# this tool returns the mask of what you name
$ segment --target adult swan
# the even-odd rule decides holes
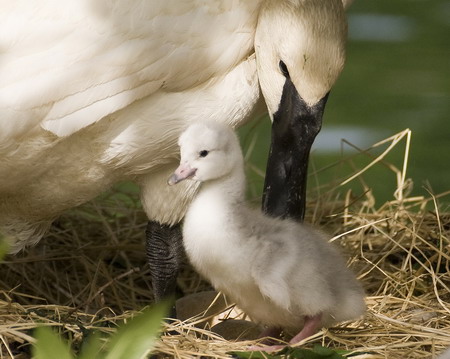
[[[38,241],[55,218],[64,210],[88,201],[118,181],[128,179],[140,184],[142,202],[149,219],[147,231],[147,246],[156,300],[173,289],[181,251],[180,223],[196,186],[188,183],[173,187],[166,186],[166,180],[178,163],[177,137],[192,121],[208,119],[240,126],[252,112],[262,92],[273,124],[271,151],[268,163],[263,207],[272,215],[303,219],[307,163],[310,147],[321,126],[322,115],[329,91],[343,68],[345,57],[346,23],[342,0],[193,0],[136,1],[120,0],[45,0],[36,2],[0,0],[0,231],[11,240],[13,252]]]

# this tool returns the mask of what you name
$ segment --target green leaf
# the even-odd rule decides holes
[[[346,358],[341,355],[342,354],[350,353],[350,351],[338,349],[335,350],[330,348],[324,347],[316,344],[313,348],[313,351],[326,357],[326,358],[335,359],[344,359]]]
[[[96,333],[91,334],[83,343],[81,351],[78,357],[78,359],[88,359],[99,358],[102,347],[102,343],[100,337],[100,333],[98,332],[94,332]]]
[[[346,359],[335,351],[329,348],[323,347],[319,345],[315,345],[313,350],[308,349],[294,348],[287,347],[276,354],[272,354],[257,352],[233,352],[233,354],[239,358],[246,359],[278,359],[282,357],[286,357],[292,359]]]
[[[62,341],[58,334],[54,333],[50,328],[46,327],[40,327],[35,330],[35,334],[36,342],[33,348],[33,359],[73,359],[70,349],[68,345]]]
[[[335,351],[329,348],[323,347],[319,345],[315,345],[313,350],[303,349],[298,348],[292,349],[288,352],[289,358],[306,359],[346,359]]]
[[[281,357],[280,355],[274,354],[269,354],[269,353],[254,351],[240,352],[236,352],[238,351],[230,353],[235,357],[245,359],[280,359]]]
[[[132,319],[126,324],[120,327],[111,340],[109,347],[108,354],[106,354],[105,359],[141,359],[148,351],[152,349],[156,338],[160,330],[162,321],[169,311],[171,304],[164,302],[155,305]]]

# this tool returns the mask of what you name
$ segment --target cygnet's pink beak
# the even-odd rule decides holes
[[[173,185],[178,183],[195,175],[196,171],[196,168],[192,168],[186,163],[182,164],[180,164],[180,165],[170,177],[167,182],[169,185]]]

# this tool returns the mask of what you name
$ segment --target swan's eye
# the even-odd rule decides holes
[[[206,157],[209,153],[209,151],[205,150],[203,150],[199,152],[199,156],[202,157]]]
[[[280,70],[285,77],[288,78],[289,78],[289,72],[285,63],[281,60],[280,59],[279,66]]]

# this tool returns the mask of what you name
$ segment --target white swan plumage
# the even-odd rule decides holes
[[[258,44],[255,38],[260,16],[274,5],[282,2],[297,9],[305,8],[302,16],[291,16],[286,28],[274,29],[268,16],[264,19],[276,35],[285,32],[297,21],[305,21],[302,29],[312,29],[311,36],[315,34],[317,19],[307,17],[317,9],[311,0],[285,0],[278,2],[259,0],[176,1],[74,0],[65,1],[47,0],[37,2],[0,0],[0,231],[11,239],[13,252],[39,240],[52,222],[62,211],[88,201],[118,181],[130,179],[141,185],[143,206],[150,219],[167,224],[179,223],[195,190],[195,185],[183,184],[176,188],[166,189],[165,181],[178,159],[176,142],[179,135],[190,123],[201,118],[239,126],[249,117],[260,97],[260,84],[271,115],[282,97],[279,84],[282,78],[277,62],[264,61],[280,51],[276,43],[268,42],[262,25]],[[300,48],[326,51],[328,59],[326,74],[317,67],[307,68],[314,58],[307,59],[297,74],[295,67],[290,69],[293,82],[298,84],[302,96],[312,102],[329,90],[343,67],[346,25],[343,6],[339,0],[320,0],[318,8],[332,24],[323,34],[331,36],[329,44],[314,45],[314,38],[302,38],[295,31],[285,36]],[[297,51],[283,50],[288,66],[298,66],[305,57]],[[304,87],[299,80],[303,76],[311,86]]]

